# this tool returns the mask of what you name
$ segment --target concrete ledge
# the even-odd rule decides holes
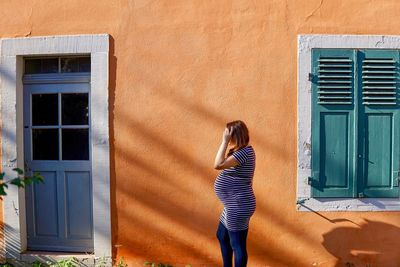
[[[22,253],[19,260],[8,258],[7,262],[12,264],[15,266],[28,266],[30,267],[32,263],[37,261],[48,264],[59,262],[63,260],[73,260],[74,266],[86,267],[93,266],[112,266],[112,261],[111,257],[97,257],[93,254],[81,253],[71,253],[55,252],[33,251],[27,251]]]

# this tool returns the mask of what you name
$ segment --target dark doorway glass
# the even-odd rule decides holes
[[[58,134],[58,129],[32,129],[32,134],[33,156],[33,160],[58,160],[59,149],[58,148],[59,141]]]
[[[88,129],[62,129],[62,160],[89,160],[89,134]]]
[[[58,125],[58,94],[32,94],[32,125],[35,126],[54,125]]]

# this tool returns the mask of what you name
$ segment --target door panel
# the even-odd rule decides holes
[[[365,155],[365,188],[376,187],[389,187],[392,183],[392,165],[393,161],[392,156],[392,116],[389,114],[369,114],[366,116],[365,147],[366,148]]]
[[[58,207],[57,184],[57,177],[56,172],[40,172],[44,178],[46,182],[45,184],[34,184],[31,188],[31,192],[33,196],[34,204],[34,222],[35,228],[34,235],[35,237],[50,236],[54,237],[58,236]]]
[[[91,189],[90,172],[65,172],[66,186],[66,190],[67,223],[67,238],[79,239],[92,238],[92,223],[92,215],[91,217],[92,212],[91,193],[90,194]]]
[[[321,119],[321,175],[320,180],[324,185],[324,187],[331,188],[344,188],[348,187],[348,163],[349,159],[348,154],[348,114],[344,113],[329,113],[327,114],[322,114]]]

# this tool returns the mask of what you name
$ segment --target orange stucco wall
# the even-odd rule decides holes
[[[222,207],[213,191],[213,182],[218,173],[212,167],[225,122],[240,118],[248,124],[252,143],[258,155],[254,186],[258,206],[250,225],[248,244],[250,266],[343,266],[347,261],[363,267],[368,263],[381,267],[390,267],[400,263],[400,212],[340,212],[310,213],[296,211],[297,85],[297,35],[311,33],[328,34],[400,34],[400,2],[396,0],[309,0],[305,1],[285,0],[217,0],[166,0],[162,1],[140,0],[93,0],[21,1],[0,1],[0,38],[11,37],[94,33],[107,33],[111,34],[110,65],[110,122],[112,223],[114,255],[118,260],[121,256],[132,266],[141,266],[145,260],[197,266],[219,266],[221,262],[215,231]]]

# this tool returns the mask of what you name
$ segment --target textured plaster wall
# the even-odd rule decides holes
[[[215,230],[222,207],[213,193],[213,183],[218,172],[211,169],[225,122],[239,118],[247,122],[257,155],[257,164],[254,186],[258,206],[250,225],[248,244],[250,266],[343,266],[348,261],[360,266],[396,266],[400,261],[400,221],[398,212],[325,212],[317,213],[296,211],[297,141],[297,35],[313,33],[324,34],[400,34],[400,2],[394,0],[382,1],[367,0],[251,1],[228,0],[210,1],[185,0],[89,1],[20,1],[0,1],[0,38],[89,33],[107,33],[111,34],[110,55],[110,122],[112,224],[114,253],[118,259],[121,255],[132,266],[141,266],[145,260],[179,263],[190,263],[194,266],[216,266],[221,265]]]

